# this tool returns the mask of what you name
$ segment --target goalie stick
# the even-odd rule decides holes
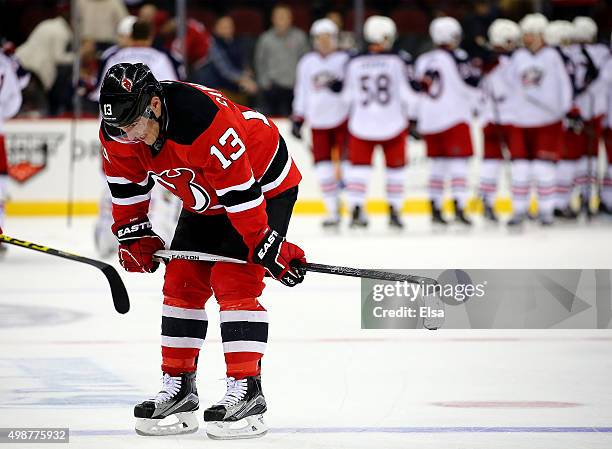
[[[0,241],[9,244],[63,258],[70,260],[87,264],[95,267],[102,271],[106,278],[111,289],[111,293],[115,309],[119,313],[124,314],[128,312],[130,307],[129,297],[124,284],[121,278],[115,269],[109,264],[96,260],[73,254],[41,245],[0,234]]]
[[[437,281],[431,278],[424,277],[413,275],[408,275],[384,271],[346,267],[311,263],[307,263],[302,267],[307,271],[337,275],[381,280],[396,281],[418,284],[429,284],[436,285]],[[243,260],[200,252],[168,250],[160,250],[155,253],[156,258],[166,261],[177,259],[217,262],[224,262],[245,264],[247,262]]]

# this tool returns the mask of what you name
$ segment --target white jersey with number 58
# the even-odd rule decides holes
[[[342,95],[344,100],[350,107],[348,125],[350,134],[363,140],[387,140],[395,137],[407,128],[410,112],[416,100],[416,96],[410,87],[408,80],[408,68],[405,59],[396,54],[390,53],[370,53],[356,56],[348,62]]]

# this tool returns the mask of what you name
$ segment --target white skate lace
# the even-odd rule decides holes
[[[228,406],[232,406],[237,403],[244,398],[247,391],[247,380],[245,379],[237,380],[232,377],[226,378],[227,390],[225,395],[216,405]]]
[[[173,377],[167,374],[164,374],[162,381],[163,384],[162,389],[152,400],[156,403],[162,403],[167,401],[172,398],[180,391],[181,387],[181,377]]]

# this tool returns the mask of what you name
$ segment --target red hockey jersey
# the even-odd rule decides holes
[[[100,133],[104,170],[112,196],[114,224],[112,230],[147,216],[151,190],[156,181],[181,199],[186,210],[201,214],[226,214],[249,248],[254,248],[267,224],[266,198],[270,198],[298,184],[302,177],[284,145],[280,144],[280,137],[277,127],[261,113],[233,103],[219,92],[199,85],[176,82],[162,82],[165,120],[161,131],[166,139],[160,151],[156,152],[144,143],[125,144],[114,141],[101,126]]]

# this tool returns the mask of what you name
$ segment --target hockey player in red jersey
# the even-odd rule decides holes
[[[183,208],[170,249],[200,251],[249,260],[250,264],[211,263],[174,259],[166,265],[162,319],[162,356],[163,388],[155,397],[135,406],[136,432],[147,435],[161,435],[194,432],[199,427],[194,411],[199,409],[195,378],[197,360],[207,329],[206,301],[214,294],[220,306],[221,333],[227,369],[227,390],[225,398],[203,412],[208,434],[214,438],[245,438],[262,435],[267,430],[262,418],[267,406],[261,388],[260,368],[268,333],[268,314],[258,300],[264,287],[263,279],[265,272],[289,287],[302,282],[304,273],[299,267],[305,260],[303,251],[285,238],[301,175],[293,162],[275,125],[262,114],[231,102],[219,92],[199,85],[176,82],[158,82],[145,64],[124,64],[114,65],[107,73],[101,87],[100,106],[102,121],[100,136],[103,148],[103,162],[113,201],[113,230],[119,241],[119,259],[126,271],[153,272],[159,267],[153,253],[164,248],[164,242],[154,232],[147,216],[151,188],[156,181],[183,200]],[[160,420],[172,415],[179,421],[175,424],[163,425]],[[236,428],[231,425],[244,418],[249,425]]]

